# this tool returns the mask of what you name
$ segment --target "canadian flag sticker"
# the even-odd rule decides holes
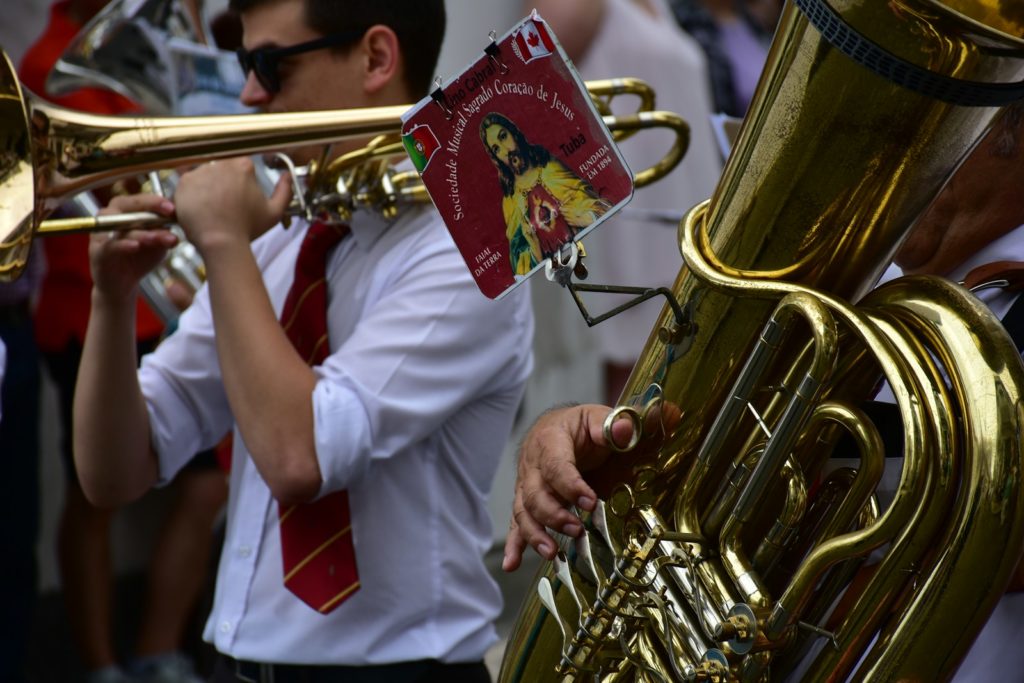
[[[534,59],[547,56],[555,50],[554,42],[549,34],[543,21],[531,19],[526,20],[513,37],[512,44],[513,50],[524,63],[528,63]]]

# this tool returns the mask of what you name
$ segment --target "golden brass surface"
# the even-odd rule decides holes
[[[550,585],[549,611],[527,599],[507,646],[499,681],[847,680],[940,681],[950,678],[1002,592],[1024,548],[1022,409],[1024,364],[999,322],[972,294],[939,278],[905,278],[870,291],[915,221],[998,114],[998,109],[941,101],[891,82],[832,47],[791,1],[785,9],[751,108],[712,199],[690,211],[680,226],[681,268],[673,292],[688,316],[688,334],[667,344],[656,332],[674,319],[668,306],[661,314],[618,403],[636,410],[639,441],[587,476],[607,502],[584,518],[589,534],[575,546],[565,538],[567,563],[560,573],[572,581],[574,599],[548,566],[540,573]],[[1010,85],[1024,80],[1024,30],[998,0],[833,1],[829,4],[842,20],[891,54],[941,78]],[[891,384],[903,428],[903,471],[892,501],[880,506],[873,496],[885,458],[877,429],[857,408],[883,377]],[[825,472],[828,454],[845,434],[862,460],[856,471]],[[862,563],[872,550],[881,557],[869,571]],[[583,557],[595,558],[596,570],[581,567]],[[804,501],[812,482],[827,482]]]
[[[310,173],[310,196],[314,202],[338,193],[340,185],[345,184],[345,200],[355,205],[383,205],[382,211],[394,211],[398,202],[425,201],[428,197],[415,173],[389,173],[389,160],[402,153],[401,146],[390,142],[400,128],[402,115],[409,106],[313,112],[190,117],[123,117],[86,114],[40,102],[22,90],[5,54],[0,61],[0,120],[5,134],[0,156],[0,282],[16,278],[25,266],[33,237],[46,215],[74,194],[145,172],[223,158],[311,145],[324,145],[355,137],[372,140],[366,148],[347,154]],[[677,115],[669,112],[639,111],[631,115],[605,118],[605,122],[620,139],[646,128],[667,127],[677,135],[674,143],[660,162],[634,176],[638,187],[663,177],[681,160],[689,141],[689,126]],[[100,217],[85,222],[71,221],[42,226],[41,234],[127,228],[123,219]],[[629,79],[596,83],[600,98],[626,92],[640,95],[641,104],[654,102],[648,85]],[[153,222],[165,222],[154,214]]]
[[[22,93],[9,60],[4,56],[0,63],[0,110],[5,138],[0,174],[4,179],[0,223],[0,279],[11,280],[24,268],[35,228],[48,213],[76,193],[152,170],[303,145],[327,144],[346,138],[369,138],[383,131],[398,131],[401,115],[408,107],[396,106],[362,110],[226,116],[146,118],[105,116],[82,113],[36,101],[34,97]]]

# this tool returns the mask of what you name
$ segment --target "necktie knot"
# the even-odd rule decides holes
[[[324,277],[327,258],[330,252],[350,231],[348,225],[332,225],[320,222],[314,222],[308,229],[302,241],[296,263],[296,278],[301,273],[303,278],[310,280],[315,280]]]
[[[351,232],[349,226],[344,224],[329,224],[317,221],[311,224],[303,240],[300,250],[299,260],[310,262],[321,260],[317,257],[323,256],[325,261],[327,253]]]

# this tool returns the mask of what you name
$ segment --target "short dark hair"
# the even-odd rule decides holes
[[[355,29],[366,29],[377,24],[388,26],[396,33],[404,60],[404,81],[412,96],[419,98],[429,93],[446,28],[446,14],[443,0],[304,0],[307,26],[323,35]],[[282,0],[229,0],[230,10],[241,13]]]
[[[514,193],[515,178],[511,169],[497,157],[487,144],[486,135],[486,129],[496,125],[501,126],[510,132],[516,144],[517,150],[522,157],[528,168],[546,165],[551,158],[550,152],[542,145],[530,143],[517,125],[503,115],[495,112],[487,113],[482,119],[479,128],[479,133],[481,140],[491,159],[499,171],[499,176],[504,196],[510,196]]]

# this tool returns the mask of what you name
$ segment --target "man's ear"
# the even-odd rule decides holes
[[[364,88],[368,94],[376,94],[390,85],[394,86],[402,66],[402,57],[397,36],[391,28],[383,25],[373,25],[366,33],[361,43],[364,62]]]

